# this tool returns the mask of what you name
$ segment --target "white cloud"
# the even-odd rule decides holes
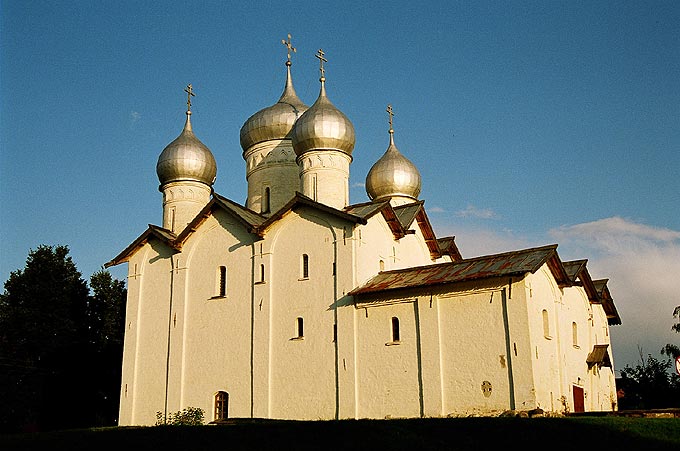
[[[136,111],[132,111],[130,114],[130,119],[131,123],[135,123],[141,118],[141,114],[140,113]]]
[[[485,219],[497,219],[498,215],[494,211],[490,209],[480,209],[474,206],[470,205],[465,209],[457,211],[455,214],[456,217],[462,218]]]
[[[433,213],[443,213],[446,211],[442,208],[437,206],[430,208],[428,208],[428,212]]]
[[[615,363],[619,369],[628,364],[634,364],[639,357],[637,346],[641,346],[645,354],[650,353],[657,357],[663,344],[680,342],[680,336],[669,329],[673,323],[672,312],[674,307],[680,304],[680,232],[664,228],[654,227],[618,217],[612,217],[591,222],[561,227],[548,231],[560,244],[560,254],[564,260],[567,253],[570,258],[589,258],[588,269],[594,278],[610,278],[609,287],[622,320],[623,325],[612,327],[613,346],[616,358],[621,360]]]
[[[352,183],[351,187],[353,188],[357,188],[362,187],[360,188],[365,188],[365,183],[361,182],[354,182],[356,183]]]

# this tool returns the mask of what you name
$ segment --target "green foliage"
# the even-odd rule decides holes
[[[181,426],[196,426],[203,425],[204,421],[204,411],[200,408],[192,407],[188,407],[183,410],[168,414],[166,422],[162,411],[156,411],[156,426],[166,425]]]

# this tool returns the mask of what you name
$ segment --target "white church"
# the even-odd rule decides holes
[[[299,99],[292,84],[290,55],[293,49],[288,38],[287,79],[279,101],[247,118],[240,132],[248,190],[245,206],[212,191],[218,168],[213,154],[194,134],[191,122],[191,84],[188,88],[187,116],[183,131],[160,154],[156,168],[163,197],[163,227],[152,225],[106,266],[128,263],[128,290],[119,425],[154,425],[157,412],[170,413],[192,406],[204,409],[208,421],[236,418],[305,419],[406,418],[500,414],[507,410],[526,411],[537,409],[556,413],[617,410],[617,403],[609,326],[621,323],[605,280],[591,280],[585,260],[561,261],[555,245],[463,259],[452,237],[436,237],[419,194],[422,186],[419,171],[396,147],[390,106],[388,148],[366,175],[367,202],[350,204],[348,182],[355,137],[352,121],[333,105],[326,93],[323,51],[318,52],[321,76],[319,96],[310,108]]]

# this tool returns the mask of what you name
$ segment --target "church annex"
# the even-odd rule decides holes
[[[390,106],[388,148],[365,177],[368,201],[350,205],[348,180],[355,140],[353,124],[327,97],[323,50],[317,53],[320,63],[320,94],[311,107],[300,101],[291,79],[291,47],[289,35],[286,85],[279,101],[247,118],[240,133],[248,190],[245,206],[212,191],[218,168],[213,154],[194,134],[191,121],[191,84],[187,88],[187,117],[182,133],[161,152],[156,166],[163,198],[163,227],[152,225],[108,264],[128,264],[128,292],[119,425],[154,424],[158,410],[167,414],[190,406],[204,409],[208,421],[232,418],[326,419],[424,417],[479,414],[492,416],[508,409],[559,412],[615,410],[617,402],[608,326],[621,323],[605,280],[591,280],[586,260],[562,261],[553,245],[473,258],[461,257],[453,237],[436,237],[420,196],[421,173],[396,147]]]

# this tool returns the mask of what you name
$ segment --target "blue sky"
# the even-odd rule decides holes
[[[162,223],[161,197],[154,168],[159,153],[182,130],[185,106],[184,86],[192,82],[195,92],[192,121],[196,135],[214,152],[219,167],[215,191],[242,203],[246,197],[245,170],[239,143],[239,128],[252,113],[275,102],[283,89],[286,51],[280,42],[289,32],[298,51],[293,57],[294,82],[299,96],[310,106],[319,92],[317,48],[325,50],[328,97],[354,122],[357,138],[350,179],[352,203],[367,200],[363,186],[366,173],[388,146],[386,104],[393,104],[396,146],[420,168],[428,213],[438,235],[454,234],[465,257],[557,242],[562,259],[588,258],[591,275],[611,278],[610,286],[625,325],[612,328],[616,366],[636,362],[639,347],[655,356],[662,345],[680,338],[670,332],[672,308],[680,302],[680,4],[676,1],[346,2],[0,1],[0,281],[24,265],[28,250],[42,244],[66,244],[86,279],[151,224]],[[126,276],[123,267],[112,270],[118,278]]]

